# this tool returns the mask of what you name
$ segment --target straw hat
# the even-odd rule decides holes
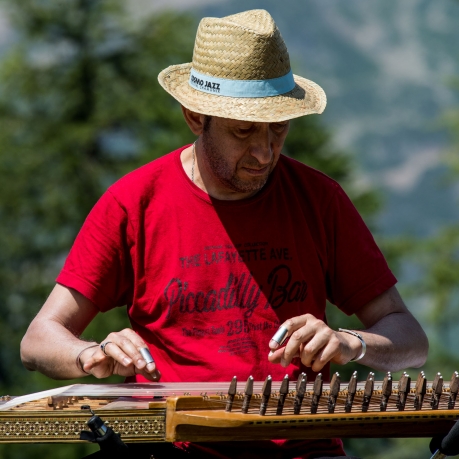
[[[158,77],[160,85],[185,107],[197,113],[227,118],[259,122],[277,122],[315,113],[322,113],[326,105],[326,96],[322,88],[312,81],[292,74],[287,48],[273,19],[266,10],[252,10],[221,18],[203,18],[199,25],[196,37],[192,63],[171,66],[162,71]]]

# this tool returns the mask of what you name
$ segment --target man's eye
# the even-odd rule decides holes
[[[248,134],[251,130],[253,128],[249,127],[243,127],[245,128],[240,127],[242,128],[238,128],[238,132],[241,134]]]

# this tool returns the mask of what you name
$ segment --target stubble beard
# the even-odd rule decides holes
[[[233,191],[241,193],[254,193],[260,191],[265,185],[272,170],[272,164],[269,170],[265,175],[253,177],[245,180],[241,178],[237,175],[239,162],[234,169],[225,159],[225,151],[218,147],[216,143],[208,129],[204,129],[202,136],[202,141],[205,161],[213,174],[223,186]],[[262,167],[254,157],[252,161],[244,160],[242,165],[248,168],[259,169]]]

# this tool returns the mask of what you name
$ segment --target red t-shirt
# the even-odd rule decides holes
[[[304,370],[297,359],[286,369],[267,360],[269,341],[281,322],[291,317],[309,313],[324,320],[327,299],[349,315],[395,284],[395,279],[362,219],[340,186],[324,174],[282,155],[264,188],[252,198],[234,201],[222,201],[212,198],[192,183],[184,171],[179,158],[183,147],[132,172],[110,187],[90,212],[56,282],[77,290],[92,301],[102,312],[126,304],[132,327],[148,344],[164,381],[230,381],[235,374],[241,382],[251,375],[257,380],[264,380],[268,374],[280,381],[287,372],[294,379]],[[308,368],[308,381],[315,376]],[[322,374],[328,377],[328,367]]]

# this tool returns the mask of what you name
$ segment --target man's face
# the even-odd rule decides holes
[[[289,127],[289,122],[285,121],[277,123],[261,123],[242,121],[216,117],[206,117],[202,134],[203,156],[206,168],[222,190],[244,194],[250,196],[261,190],[267,181],[279,158]]]

